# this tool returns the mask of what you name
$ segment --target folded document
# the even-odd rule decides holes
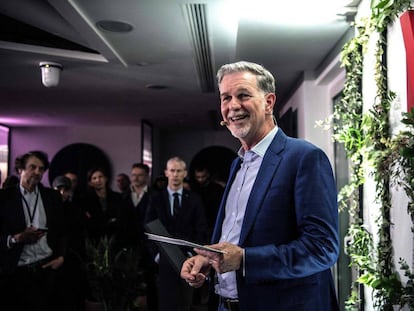
[[[224,254],[225,252],[221,250],[215,249],[211,247],[206,246],[181,239],[178,239],[159,235],[150,233],[144,233],[147,235],[148,239],[169,244],[184,246],[200,249],[216,253],[219,253]]]

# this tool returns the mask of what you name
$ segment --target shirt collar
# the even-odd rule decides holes
[[[168,187],[167,186],[167,190],[170,196],[173,196],[174,193],[179,193],[180,197],[182,195],[183,189],[184,188],[181,188],[175,191],[171,189]]]
[[[278,130],[278,126],[275,126],[266,136],[253,147],[250,151],[262,157],[263,157],[266,151],[270,145]],[[243,161],[246,151],[241,147],[238,152],[238,155]]]
[[[147,185],[142,188],[142,192],[140,193],[144,193],[148,192],[148,185]],[[134,187],[133,186],[133,185],[130,186],[131,192],[135,192],[134,193],[136,192]]]
[[[24,188],[20,183],[19,185],[20,191],[23,195],[32,194],[37,194],[39,190],[37,185],[36,187],[35,185],[34,191],[32,192],[30,192]]]

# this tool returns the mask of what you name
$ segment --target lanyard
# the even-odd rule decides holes
[[[35,214],[37,210],[37,206],[39,195],[39,189],[37,192],[35,203],[33,210],[33,214],[31,211],[28,203],[23,194],[20,192],[29,217],[31,227],[33,224],[33,222]]]

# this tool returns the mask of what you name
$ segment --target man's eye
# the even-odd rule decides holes
[[[249,94],[243,93],[239,95],[239,98],[244,99],[252,97],[249,95]]]

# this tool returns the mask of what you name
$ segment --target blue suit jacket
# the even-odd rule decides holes
[[[339,251],[337,197],[336,186],[329,161],[323,151],[306,141],[287,137],[280,128],[265,154],[249,198],[238,244],[245,249],[244,274],[242,268],[236,271],[239,297],[241,310],[313,311],[339,310],[336,298],[330,267],[335,264]],[[213,244],[220,240],[221,228],[225,214],[225,204],[229,190],[241,162],[239,158],[232,163],[229,180],[222,201],[212,239]]]

